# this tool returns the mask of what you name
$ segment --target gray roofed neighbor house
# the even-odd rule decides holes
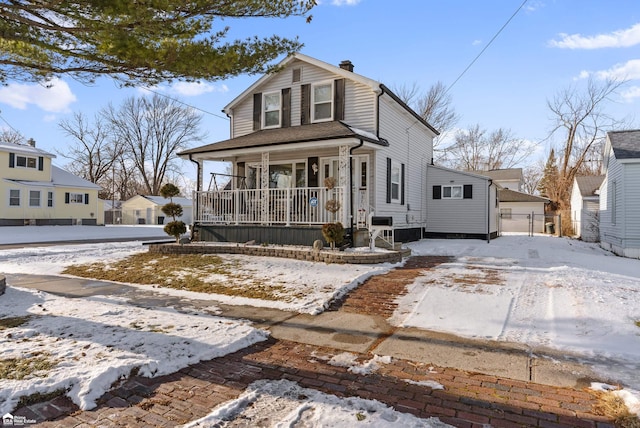
[[[521,180],[523,176],[522,168],[509,168],[507,169],[501,169],[478,172],[481,174],[489,177],[494,180]]]
[[[633,159],[640,158],[640,130],[628,130],[624,131],[614,131],[607,133],[616,158],[619,159]]]
[[[581,196],[585,197],[597,195],[596,191],[599,190],[600,186],[605,178],[604,176],[576,176],[576,182],[580,191]]]
[[[238,137],[183,151],[177,154],[180,156],[201,153],[213,152],[225,150],[267,146],[343,138],[357,138],[384,146],[388,146],[388,142],[383,139],[379,139],[372,134],[349,126],[343,122],[339,121],[327,122],[283,128],[261,130]]]
[[[508,189],[499,189],[498,192],[500,202],[541,202],[548,203],[549,199],[529,194]]]

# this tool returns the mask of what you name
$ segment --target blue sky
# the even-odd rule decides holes
[[[636,0],[528,0],[511,21],[487,48],[490,40],[522,4],[524,0],[446,0],[322,0],[312,11],[313,19],[310,24],[298,16],[284,20],[253,19],[223,22],[231,27],[231,38],[275,34],[292,37],[297,35],[305,45],[301,52],[332,64],[348,59],[355,65],[355,72],[379,81],[392,88],[416,84],[425,92],[436,80],[450,86],[485,46],[485,51],[450,90],[454,109],[462,116],[458,126],[462,128],[477,124],[488,130],[503,128],[510,129],[516,137],[534,141],[543,141],[551,126],[550,115],[545,103],[559,91],[573,85],[579,87],[586,82],[586,75],[598,78],[609,76],[625,77],[629,80],[609,111],[620,118],[635,115],[640,105],[640,3]],[[69,142],[57,124],[78,110],[90,116],[108,103],[119,105],[126,97],[143,94],[141,88],[120,89],[111,79],[103,78],[93,86],[85,86],[70,79],[57,80],[52,89],[19,83],[0,88],[0,127],[11,126],[27,137],[35,139],[39,147],[52,152],[64,152]],[[203,128],[209,135],[207,143],[229,138],[229,123],[220,109],[261,76],[240,76],[232,79],[195,85],[178,84],[155,88],[212,114],[203,114]],[[540,145],[540,156],[546,157],[548,142]],[[67,161],[59,155],[54,163],[62,167]],[[185,174],[193,176],[192,166],[186,165]],[[640,128],[639,116],[633,124]]]

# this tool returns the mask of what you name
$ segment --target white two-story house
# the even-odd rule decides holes
[[[397,242],[421,238],[426,222],[426,171],[432,160],[433,138],[439,133],[383,84],[355,73],[349,60],[335,66],[301,54],[294,54],[281,62],[277,73],[263,76],[225,107],[224,111],[230,118],[230,139],[180,152],[181,157],[195,162],[198,174],[198,190],[194,198],[194,228],[202,240],[250,241],[309,245],[316,239],[322,239],[320,228],[323,223],[338,221],[355,234],[367,228],[367,219],[373,214],[391,222]],[[226,161],[232,164],[232,180],[229,190],[209,191],[203,189],[203,164],[208,161]],[[327,210],[327,200],[335,208],[334,212]],[[336,183],[332,189],[327,187],[328,179]]]
[[[53,165],[51,160],[56,156],[35,147],[35,142],[31,139],[28,144],[0,143],[0,193],[3,197],[0,207],[0,226],[15,225],[70,225],[74,224],[95,225],[104,224],[104,213],[103,204],[98,197],[100,187]]]

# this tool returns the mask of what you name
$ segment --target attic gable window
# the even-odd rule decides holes
[[[264,93],[262,97],[263,101],[263,128],[271,128],[280,127],[281,121],[281,111],[282,107],[281,100],[281,92],[279,91],[274,92]]]
[[[311,95],[311,102],[312,122],[316,122],[329,121],[333,120],[333,82],[323,82],[323,83],[312,84]]]

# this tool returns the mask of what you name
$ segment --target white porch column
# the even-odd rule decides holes
[[[349,153],[349,146],[344,145],[339,147],[339,180],[338,186],[342,188],[342,199],[341,203],[342,207],[342,220],[343,226],[347,227],[348,223],[348,215],[350,210],[349,201],[349,195],[351,191],[349,180],[349,170],[350,172],[349,164],[350,160]]]
[[[269,152],[264,152],[266,153],[262,153],[261,164],[261,175],[260,179],[261,199],[261,223],[268,223],[269,215]]]

